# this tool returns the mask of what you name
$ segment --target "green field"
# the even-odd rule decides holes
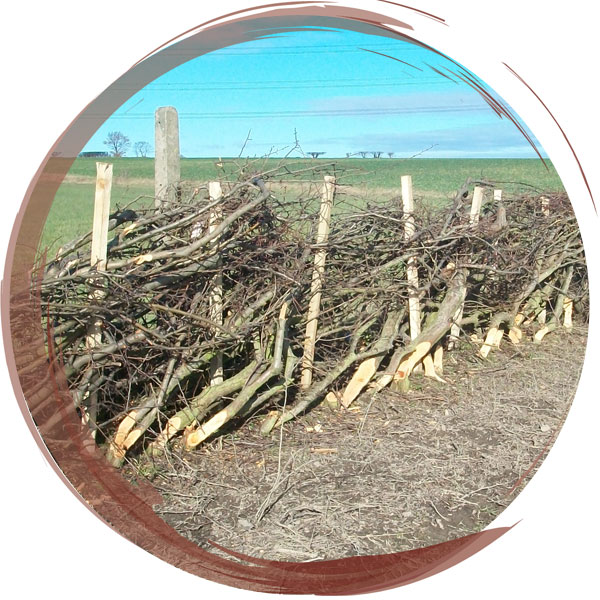
[[[548,169],[539,159],[357,159],[315,159],[288,159],[284,162],[291,169],[300,169],[317,165],[336,175],[339,182],[381,198],[396,196],[400,189],[400,176],[412,175],[415,198],[438,202],[445,202],[468,177],[496,182],[507,194],[518,193],[528,189],[549,192],[562,190],[563,186],[553,166],[547,161]],[[93,211],[96,159],[77,158],[65,181],[58,190],[46,223],[41,242],[41,248],[55,249],[60,245],[88,231],[91,227]],[[153,193],[154,160],[150,158],[111,158],[100,160],[113,163],[113,191],[111,200],[113,207],[129,205],[151,205]],[[215,179],[235,180],[241,160],[225,159],[222,167],[217,167],[215,159],[181,159],[181,178],[191,186]],[[255,160],[248,167],[249,172],[263,172],[281,165],[282,159]],[[289,175],[286,180],[295,179]]]

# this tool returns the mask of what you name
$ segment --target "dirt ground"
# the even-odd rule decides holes
[[[413,374],[410,391],[401,394],[386,390],[375,396],[366,393],[349,410],[328,408],[324,403],[305,416],[278,429],[265,439],[259,435],[260,415],[243,427],[192,452],[174,450],[159,461],[141,461],[138,466],[164,497],[164,503],[155,507],[156,512],[182,535],[213,552],[210,541],[252,556],[290,561],[307,561],[409,550],[456,538],[483,529],[511,502],[539,467],[563,422],[576,389],[585,351],[586,327],[576,327],[570,332],[558,331],[548,335],[539,347],[528,341],[515,347],[509,341],[483,361],[466,341],[457,351],[446,355],[444,370],[447,385]]]

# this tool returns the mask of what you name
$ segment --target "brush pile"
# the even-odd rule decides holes
[[[310,174],[315,183],[284,186],[272,183],[290,170],[285,167],[266,173],[242,174],[237,182],[223,183],[221,196],[200,188],[159,209],[119,211],[111,216],[107,263],[102,270],[90,265],[90,235],[66,245],[45,267],[36,284],[47,326],[49,351],[66,375],[76,409],[117,467],[134,451],[161,452],[172,442],[191,448],[242,423],[251,415],[262,412],[264,434],[324,400],[347,407],[361,393],[376,393],[388,384],[405,390],[415,369],[442,381],[442,349],[467,342],[484,356],[506,336],[517,345],[523,335],[534,335],[537,342],[557,327],[570,326],[572,306],[583,319],[587,312],[588,293],[584,253],[577,223],[566,195],[521,195],[483,204],[482,217],[470,215],[473,182],[467,181],[452,201],[405,215],[400,198],[365,201],[346,193],[338,174],[331,218],[323,213],[324,199],[334,185],[313,168]],[[418,331],[410,331],[409,299],[419,304]],[[418,272],[418,285],[407,275]]]

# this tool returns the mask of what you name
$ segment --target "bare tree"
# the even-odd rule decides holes
[[[151,145],[145,141],[139,141],[134,144],[134,150],[136,157],[143,157],[143,158],[147,157],[151,149]]]
[[[121,157],[125,155],[130,146],[130,142],[129,138],[119,131],[114,131],[108,133],[107,137],[104,143],[110,150],[111,154],[115,157]]]

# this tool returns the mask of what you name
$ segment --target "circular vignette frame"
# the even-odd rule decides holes
[[[341,595],[379,591],[414,582],[444,570],[472,555],[504,534],[510,527],[497,527],[437,545],[406,552],[303,563],[284,562],[252,558],[222,549],[244,563],[211,554],[181,536],[156,515],[151,507],[162,500],[151,485],[134,489],[107,462],[72,410],[72,400],[62,372],[47,367],[39,302],[30,296],[30,280],[38,240],[55,194],[78,153],[103,119],[99,115],[109,115],[131,95],[152,80],[189,59],[222,47],[255,39],[261,29],[269,28],[272,33],[310,26],[325,26],[371,33],[376,29],[379,35],[406,39],[425,45],[415,35],[412,19],[427,19],[443,27],[447,26],[442,18],[405,5],[395,5],[401,16],[397,18],[377,12],[330,2],[289,2],[242,10],[202,24],[163,45],[137,63],[96,99],[78,116],[50,150],[30,186],[16,221],[8,249],[2,303],[6,355],[13,384],[30,430],[56,472],[102,520],[131,541],[174,566],[213,581],[248,590],[280,593]],[[576,161],[595,210],[595,203],[585,175],[568,139],[564,137]],[[534,91],[511,69],[514,76],[535,95]],[[537,98],[545,110],[551,115],[541,99]]]

